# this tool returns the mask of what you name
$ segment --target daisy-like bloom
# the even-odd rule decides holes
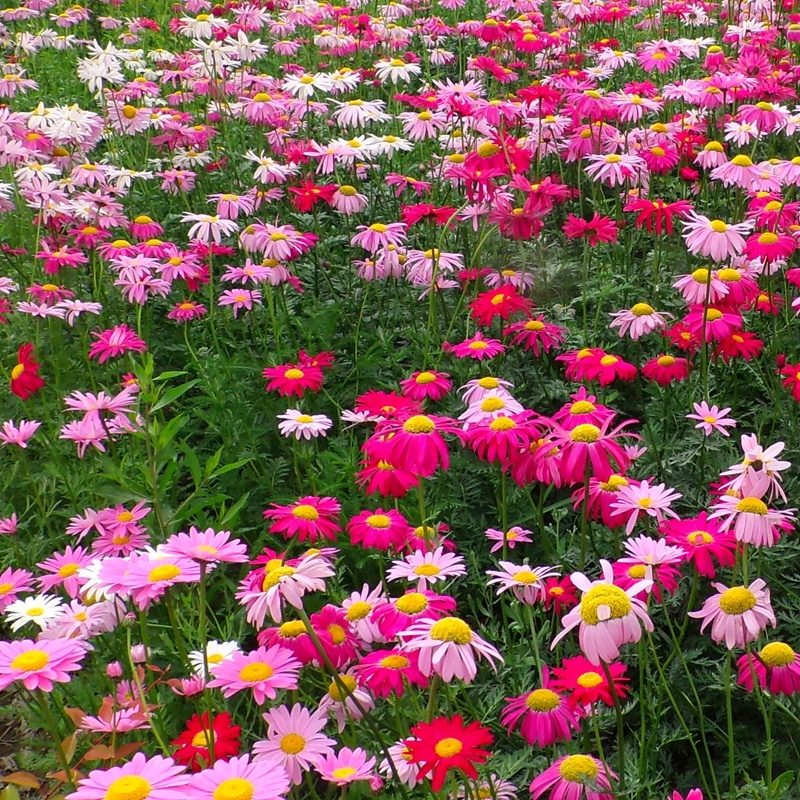
[[[234,756],[228,760],[217,758],[213,766],[200,772],[193,777],[191,785],[191,797],[196,800],[281,800],[288,793],[291,784],[285,770],[280,765],[266,761],[251,761],[249,755],[238,757]]]
[[[247,559],[247,545],[238,539],[230,539],[231,531],[216,531],[211,527],[202,532],[192,525],[188,533],[180,532],[169,537],[162,547],[164,553],[180,556],[211,564],[220,562],[233,563],[244,563]]]
[[[753,489],[765,476],[769,481],[769,498],[778,495],[786,502],[786,496],[781,486],[781,472],[791,467],[791,462],[781,460],[777,457],[782,453],[785,447],[785,442],[777,442],[765,448],[760,445],[755,434],[743,434],[741,438],[741,445],[744,455],[744,459],[721,474],[725,476],[735,476],[729,485],[725,487],[746,495],[758,495]]]
[[[648,361],[642,365],[642,375],[648,380],[656,382],[661,386],[666,386],[673,382],[687,380],[690,370],[690,362],[686,359],[665,354]]]
[[[280,366],[264,368],[262,375],[268,380],[266,391],[277,391],[281,397],[295,395],[301,399],[306,391],[316,392],[321,389],[324,378],[322,368],[308,364],[299,365],[288,364]]]
[[[374,511],[364,511],[351,519],[347,526],[347,530],[352,544],[384,551],[391,549],[399,552],[407,542],[411,527],[409,523],[404,516],[394,509],[384,510],[379,508]]]
[[[661,526],[661,531],[669,544],[681,547],[686,555],[686,559],[694,564],[699,574],[712,579],[716,573],[715,561],[722,567],[731,567],[735,562],[736,540],[730,532],[721,530],[718,521],[711,519],[704,510],[697,517],[683,520],[664,520]]]
[[[255,701],[260,705],[267,699],[276,699],[278,689],[296,689],[298,675],[301,665],[289,650],[279,647],[261,647],[247,654],[239,652],[233,653],[230,658],[222,661],[212,669],[213,680],[207,684],[209,688],[221,688],[226,699],[243,690],[252,690]]]
[[[125,323],[101,332],[91,332],[97,340],[91,346],[89,353],[89,358],[97,358],[99,363],[103,363],[110,358],[114,358],[129,352],[143,352],[147,351],[147,345]]]
[[[34,596],[29,596],[15,601],[8,605],[4,612],[4,616],[12,631],[18,631],[31,621],[43,631],[55,619],[59,616],[63,604],[60,597],[41,594]]]
[[[344,747],[337,753],[329,753],[318,760],[314,767],[323,779],[338,786],[345,786],[356,781],[370,781],[374,776],[376,761],[375,757],[369,758],[367,753],[361,748],[352,749]]]
[[[280,433],[286,437],[294,436],[298,441],[302,438],[309,440],[321,436],[325,437],[327,432],[333,425],[332,421],[325,415],[308,415],[297,409],[289,409],[283,414],[279,414],[278,419],[283,420],[278,426]]]
[[[740,312],[727,306],[692,306],[683,321],[688,329],[699,338],[704,337],[705,341],[720,341],[732,336],[734,332],[742,327],[743,321]]]
[[[319,710],[326,714],[331,713],[336,720],[338,733],[342,732],[349,721],[361,719],[365,710],[367,714],[375,705],[374,699],[369,692],[358,686],[351,669],[348,673],[340,673],[331,681],[325,694],[319,704]]]
[[[476,634],[467,623],[456,617],[450,617],[438,620],[423,619],[416,622],[407,629],[397,634],[402,642],[402,650],[419,651],[419,668],[422,673],[429,677],[435,672],[446,682],[450,682],[455,677],[469,684],[477,675],[477,659],[485,658],[496,671],[495,662],[503,662],[502,656],[495,648]]]
[[[28,343],[20,346],[17,356],[17,364],[12,368],[10,376],[10,386],[12,393],[25,400],[45,386],[45,382],[38,374],[40,366],[33,358],[33,344]]]
[[[716,262],[721,262],[733,256],[739,255],[743,250],[745,245],[743,234],[749,233],[752,228],[752,222],[748,221],[736,224],[731,224],[717,219],[713,220],[694,212],[690,212],[687,220],[683,222],[683,234],[687,248],[691,254],[710,258]]]
[[[633,305],[630,309],[617,312],[612,314],[613,320],[609,327],[613,329],[617,328],[620,339],[628,333],[635,342],[643,336],[656,331],[662,330],[667,326],[666,317],[671,317],[671,314],[657,312],[649,304],[641,302]]]
[[[653,517],[660,523],[665,516],[677,518],[679,516],[669,507],[673,502],[684,496],[663,484],[651,486],[647,480],[643,480],[637,485],[630,484],[619,489],[616,501],[611,504],[611,510],[621,514],[629,514],[626,526],[626,534],[630,535],[642,514]]]
[[[402,560],[395,560],[386,575],[388,581],[403,580],[417,581],[417,590],[422,591],[428,588],[428,583],[433,584],[454,577],[466,575],[466,570],[463,557],[452,553],[446,552],[443,547],[439,547],[432,551],[425,552],[417,550],[407,556]]]
[[[710,436],[715,430],[727,437],[731,434],[725,429],[728,427],[736,427],[736,421],[727,416],[731,410],[730,406],[722,409],[715,405],[710,406],[704,399],[701,403],[693,403],[695,413],[686,415],[686,419],[698,420],[698,424],[694,425],[696,429],[703,429],[705,436]]]
[[[481,361],[485,358],[492,358],[497,355],[504,353],[506,348],[499,340],[484,337],[481,331],[477,331],[474,336],[458,344],[449,346],[449,351],[458,358],[473,358]]]
[[[336,521],[342,507],[334,498],[308,496],[299,498],[295,503],[287,506],[272,503],[272,510],[264,510],[263,518],[275,520],[270,528],[270,533],[281,534],[288,539],[296,538],[301,542],[310,541],[312,545],[320,538],[332,541],[336,541],[336,533],[342,530]]]
[[[568,704],[573,707],[581,707],[588,713],[595,704],[601,701],[610,707],[615,705],[614,695],[622,700],[627,694],[627,685],[631,679],[625,677],[627,666],[620,662],[606,664],[613,683],[613,690],[603,669],[581,656],[571,658],[564,659],[562,666],[553,668],[554,677],[550,685],[559,692],[569,692]]]
[[[514,388],[512,383],[492,376],[486,376],[479,379],[469,381],[463,386],[458,389],[462,394],[462,399],[465,404],[470,405],[478,404],[489,395],[508,398],[511,397],[510,390]]]
[[[391,641],[402,631],[407,629],[417,621],[421,619],[429,618],[436,620],[455,610],[456,602],[452,597],[437,594],[428,590],[416,591],[412,590],[397,598],[391,598],[374,609],[373,616],[380,632],[386,641]]]
[[[313,628],[329,661],[337,668],[343,668],[357,659],[360,643],[350,626],[342,609],[327,603],[320,611],[311,615],[310,621]],[[315,661],[322,662],[318,655]]]
[[[516,598],[525,604],[530,605],[544,601],[545,583],[547,579],[559,576],[558,569],[545,566],[532,568],[526,563],[519,565],[506,561],[500,561],[499,565],[503,570],[490,570],[485,574],[492,576],[487,585],[498,584],[498,595],[511,589]]]
[[[390,81],[395,85],[400,81],[409,82],[413,76],[421,73],[421,67],[414,63],[409,63],[397,58],[387,60],[380,60],[375,63],[376,77],[383,83]]]
[[[426,399],[433,401],[438,401],[448,394],[452,388],[452,383],[449,379],[449,374],[432,370],[416,372],[409,378],[400,381],[401,392],[409,399],[420,402]]]
[[[752,487],[754,494],[741,496],[722,495],[714,504],[709,519],[721,519],[720,528],[725,531],[732,530],[737,541],[759,547],[772,547],[779,538],[782,530],[790,529],[795,517],[791,510],[780,510],[772,509],[761,499],[767,491],[768,479],[764,478]]]
[[[186,300],[176,305],[172,309],[167,315],[168,319],[180,322],[187,322],[201,317],[207,313],[207,309],[202,305],[193,301]]]
[[[410,763],[411,754],[404,741],[400,741],[388,748],[388,758],[384,758],[378,765],[378,770],[385,778],[390,779],[396,775],[400,782],[412,789],[416,786],[418,781],[419,767],[415,764]]]
[[[572,740],[572,731],[580,731],[579,710],[576,714],[576,706],[569,704],[566,697],[554,691],[548,668],[544,666],[541,687],[518,697],[506,698],[506,704],[501,713],[500,722],[511,732],[519,725],[520,734],[530,746],[545,747],[556,742]]]
[[[493,742],[493,737],[488,728],[481,726],[479,722],[474,721],[465,726],[461,716],[457,715],[450,718],[440,717],[428,723],[421,723],[411,728],[412,737],[403,742],[410,754],[409,763],[421,765],[417,777],[418,781],[432,773],[431,787],[434,792],[438,792],[444,784],[448,773],[452,770],[460,771],[473,780],[477,779],[476,765],[485,763],[491,753],[483,748]]]
[[[495,529],[487,529],[485,533],[487,539],[495,543],[490,550],[491,553],[497,552],[503,548],[504,543],[512,550],[515,548],[517,543],[532,543],[531,537],[532,532],[519,526],[513,526],[506,532]]]
[[[0,641],[0,692],[18,680],[29,691],[37,689],[47,692],[51,692],[55,683],[68,683],[71,678],[69,673],[78,671],[82,667],[81,662],[87,652],[82,640],[66,638],[51,640],[41,640],[37,642],[30,640]]]
[[[226,712],[216,714],[210,722],[209,715],[206,711],[202,716],[195,714],[189,719],[184,730],[171,744],[177,748],[173,756],[176,762],[187,766],[194,772],[199,772],[205,764],[211,764],[209,745],[213,741],[215,759],[226,760],[239,754],[241,744],[240,739],[241,727],[232,724],[231,716]]]
[[[754,690],[754,676],[763,691],[769,691],[771,695],[780,694],[790,696],[800,691],[800,654],[796,653],[790,646],[782,642],[769,642],[757,654],[747,653],[738,658],[738,683],[750,692]]]
[[[39,421],[29,421],[23,420],[17,425],[11,420],[3,423],[0,433],[0,441],[3,446],[10,444],[14,444],[24,449],[26,448],[30,439],[41,425]]]
[[[589,177],[613,187],[618,185],[622,186],[629,180],[634,180],[642,173],[648,171],[644,159],[636,155],[611,153],[606,155],[600,154],[590,154],[584,157],[584,161],[590,162],[585,171]],[[595,217],[599,216],[595,211]]]
[[[240,652],[240,648],[237,642],[219,642],[215,640],[211,640],[207,642],[205,650],[205,658],[202,650],[193,651],[188,654],[189,661],[196,674],[200,676],[205,676],[205,664],[207,661],[210,670],[217,665],[230,658],[235,653]]]
[[[486,327],[490,326],[495,317],[499,316],[502,320],[506,320],[511,316],[519,312],[529,314],[533,309],[533,304],[531,300],[521,295],[516,287],[512,285],[507,285],[480,294],[470,304],[472,318],[480,325]]]
[[[127,561],[120,565],[120,585],[129,590],[132,602],[140,609],[146,610],[152,602],[159,599],[171,587],[177,584],[200,582],[200,567],[195,561],[178,556],[160,555],[156,558],[135,554]]]
[[[306,592],[325,590],[325,579],[336,574],[334,569],[325,559],[306,557],[297,562],[292,566],[286,564],[267,571],[257,585],[251,585],[247,578],[241,583],[235,596],[247,609],[247,622],[259,628],[262,627],[267,613],[277,623],[282,622],[282,610],[285,602],[296,608],[302,608],[302,598]],[[255,571],[257,576],[261,576],[261,571]]]
[[[359,683],[367,688],[377,697],[386,698],[393,694],[400,698],[405,690],[406,684],[426,688],[429,682],[427,677],[419,671],[417,653],[403,651],[397,648],[389,650],[376,650],[363,657],[353,670]]]
[[[735,648],[744,649],[746,644],[756,640],[768,625],[776,626],[776,621],[770,601],[770,591],[766,587],[766,582],[758,578],[747,587],[743,586],[729,588],[719,583],[711,583],[718,593],[706,599],[701,610],[688,613],[690,617],[702,619],[701,634],[711,622],[711,638],[719,644],[724,643],[729,650]]]
[[[280,764],[287,773],[293,784],[298,785],[303,781],[303,773],[308,771],[323,759],[333,753],[332,748],[336,741],[324,735],[322,731],[328,721],[325,712],[321,710],[312,712],[297,702],[289,710],[285,705],[271,709],[262,715],[268,727],[266,739],[256,742],[253,746],[254,761],[258,762],[263,760]]]
[[[553,640],[551,649],[575,627],[579,627],[579,644],[585,656],[595,665],[616,660],[619,656],[621,646],[627,643],[638,642],[641,637],[641,627],[652,632],[653,626],[644,603],[637,598],[640,593],[650,588],[653,582],[644,578],[625,590],[613,584],[613,568],[608,561],[600,559],[603,578],[591,582],[583,573],[572,573],[571,578],[573,583],[582,593],[579,605],[568,613],[562,620],[564,628]]]
[[[706,268],[698,268],[691,273],[682,276],[673,284],[673,288],[678,289],[687,303],[691,305],[701,305],[705,303],[707,298],[710,304],[721,302],[729,294],[729,287],[717,277],[719,273]]]
[[[365,583],[360,591],[354,591],[341,602],[346,620],[359,640],[363,643],[368,645],[385,641],[374,619],[373,612],[379,605],[388,602],[382,586],[378,585],[374,590]]]
[[[542,353],[546,353],[560,346],[564,340],[566,332],[564,328],[546,321],[544,317],[540,315],[524,321],[513,323],[503,330],[503,336],[513,336],[510,343],[513,346],[521,346],[526,350],[533,352],[534,356],[539,357]]]
[[[94,558],[83,547],[73,548],[68,545],[63,553],[54,553],[53,556],[36,565],[47,574],[38,579],[42,590],[47,591],[57,586],[63,586],[64,590],[70,598],[76,598],[79,594],[81,585],[86,581],[78,574],[80,569],[89,565]]]
[[[617,781],[616,774],[605,768],[600,760],[588,755],[578,754],[560,757],[544,772],[534,779],[530,786],[531,800],[538,800],[546,795],[549,800],[613,800],[614,795],[611,791],[611,781]]]
[[[643,535],[633,539],[627,540],[624,544],[627,556],[614,563],[615,578],[621,588],[626,588],[639,580],[645,578],[653,581],[652,591],[658,602],[662,600],[661,587],[671,594],[676,593],[681,572],[673,565],[682,563],[686,556],[684,549],[678,546],[669,545],[662,539],[654,539]]]
[[[26,570],[9,568],[0,573],[0,614],[2,614],[8,606],[16,600],[19,593],[32,591],[34,587],[33,580],[33,574]]]
[[[126,764],[105,769],[94,770],[78,782],[78,789],[67,796],[67,800],[110,800],[136,798],[140,800],[185,800],[189,792],[190,776],[186,774],[183,766],[175,764],[172,758],[165,758],[157,754],[148,759],[143,753],[139,752]]]
[[[376,444],[375,457],[388,459],[400,468],[414,473],[420,477],[431,477],[439,466],[446,471],[449,467],[449,453],[442,433],[460,435],[461,431],[456,422],[450,418],[436,415],[415,414],[402,421],[390,419],[382,422],[377,426],[373,440]]]

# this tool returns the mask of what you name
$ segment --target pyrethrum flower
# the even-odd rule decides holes
[[[498,585],[498,594],[511,590],[517,599],[528,605],[544,601],[545,593],[545,581],[549,578],[558,577],[559,573],[556,568],[544,566],[540,567],[531,567],[527,564],[518,565],[507,561],[500,561],[499,565],[503,570],[487,570],[487,575],[492,576],[487,585]]]
[[[388,580],[418,580],[418,590],[426,589],[428,583],[435,583],[453,577],[466,575],[463,556],[445,552],[444,548],[440,547],[432,552],[415,551],[402,560],[394,561],[386,576]]]
[[[776,626],[776,620],[770,601],[770,593],[764,580],[758,579],[747,587],[743,586],[729,588],[719,583],[711,583],[717,592],[705,601],[701,610],[689,612],[689,616],[702,620],[701,634],[711,622],[711,638],[718,643],[724,643],[729,650],[736,648],[744,649],[746,644],[757,639],[761,632],[769,625]]]
[[[65,683],[71,681],[70,673],[81,670],[81,662],[86,653],[86,648],[81,640],[73,639],[54,639],[35,642],[31,640],[7,641],[0,641],[0,692],[18,680],[28,690],[40,689],[45,692],[52,692],[54,683]]]
[[[757,654],[747,653],[738,658],[738,683],[752,693],[756,679],[763,691],[768,691],[772,694],[794,695],[800,690],[800,654],[796,653],[790,646],[782,642],[769,642]]]
[[[745,242],[743,235],[749,233],[752,228],[752,221],[732,224],[717,219],[713,220],[693,212],[689,212],[687,220],[683,222],[683,236],[686,242],[687,249],[693,254],[711,258],[715,263],[740,254],[744,248]]]
[[[530,786],[531,800],[538,800],[546,795],[549,800],[612,800],[614,796],[611,790],[611,780],[616,780],[618,776],[604,767],[601,761],[591,756],[578,754],[560,757],[544,772],[532,781]]]
[[[579,643],[584,655],[594,664],[608,663],[618,658],[622,644],[637,642],[641,637],[641,628],[652,631],[653,627],[645,605],[636,595],[652,586],[651,580],[640,580],[625,590],[613,584],[613,568],[608,561],[601,559],[603,578],[591,582],[583,573],[572,573],[571,578],[573,583],[582,593],[580,603],[563,618],[564,629],[553,640],[551,649],[575,627],[579,627]]]
[[[289,650],[277,646],[269,648],[262,647],[247,654],[236,652],[218,664],[211,671],[214,678],[208,684],[209,688],[221,688],[226,698],[246,689],[251,689],[256,703],[263,704],[267,698],[274,699],[277,695],[277,689],[297,689],[297,678],[301,665]]]
[[[326,415],[308,415],[297,409],[289,409],[283,414],[279,414],[278,419],[282,420],[278,426],[280,433],[287,437],[294,436],[298,441],[302,438],[309,440],[320,436],[325,437],[327,432],[332,426],[332,421]]]
[[[705,399],[701,403],[693,403],[695,413],[686,415],[686,419],[697,420],[698,422],[694,428],[703,430],[705,436],[709,436],[712,432],[716,431],[727,437],[731,434],[725,429],[728,427],[736,427],[736,421],[727,416],[732,409],[728,407],[721,409],[717,405],[709,406]]]
[[[250,756],[246,754],[240,757],[233,756],[230,760],[217,759],[213,766],[195,775],[191,784],[191,797],[195,800],[239,800],[243,798],[250,800],[281,800],[291,787],[286,771],[277,763],[264,761],[250,761]]]
[[[116,797],[123,798],[135,797],[144,800],[185,800],[191,777],[186,774],[183,766],[176,765],[173,759],[155,755],[149,759],[142,753],[136,753],[130,761],[124,765],[91,771],[87,777],[81,779],[78,784],[78,790],[68,795],[66,800],[105,800]]]

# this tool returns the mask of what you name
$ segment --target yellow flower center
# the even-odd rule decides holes
[[[699,546],[709,544],[714,541],[713,537],[706,531],[700,530],[691,532],[687,536],[687,541],[694,546]]]
[[[779,201],[773,200],[768,202],[764,208],[764,210],[770,212],[774,212],[779,211],[782,207],[782,203]]]
[[[499,417],[491,422],[489,426],[490,430],[497,432],[500,431],[507,431],[517,427],[515,421],[508,417]]]
[[[598,769],[596,762],[590,757],[585,755],[572,755],[564,759],[559,766],[559,772],[562,778],[569,782],[585,784],[593,783],[597,777]]]
[[[765,516],[768,512],[768,508],[766,504],[758,498],[752,497],[746,497],[739,501],[736,506],[736,510],[745,513],[755,514],[761,516]]]
[[[417,434],[429,434],[435,430],[435,423],[428,417],[424,415],[414,415],[404,422],[403,426],[403,430],[408,433]]]
[[[538,320],[529,320],[525,325],[525,329],[529,331],[539,331],[544,330],[546,326],[542,321]]]
[[[292,639],[297,638],[306,632],[305,624],[301,621],[297,620],[294,620],[283,623],[280,627],[279,634],[282,638]]]
[[[320,517],[319,513],[314,506],[307,504],[300,504],[292,509],[292,515],[296,518],[311,521],[316,521]]]
[[[771,232],[765,232],[760,235],[757,240],[759,244],[766,245],[773,245],[779,241],[779,237],[775,234]]]
[[[346,634],[344,628],[336,623],[332,625],[329,625],[327,629],[332,641],[334,645],[341,645],[346,639]]]
[[[173,564],[165,564],[151,570],[148,576],[149,582],[154,583],[172,580],[181,574],[181,569],[177,566]]]
[[[673,356],[665,355],[658,358],[657,362],[659,366],[666,367],[673,366],[676,362],[676,360]]]
[[[434,750],[437,756],[441,758],[450,758],[459,754],[463,749],[463,743],[458,739],[451,737],[446,737],[441,740],[435,745]]]
[[[453,617],[437,621],[432,627],[430,631],[430,637],[436,641],[453,642],[460,645],[465,645],[470,643],[473,638],[473,634],[469,626],[463,620]]]
[[[306,744],[306,740],[300,735],[294,733],[290,733],[282,737],[280,741],[280,749],[285,753],[291,755],[295,755],[303,750]]]
[[[712,230],[717,233],[725,233],[728,229],[728,225],[723,221],[717,219],[710,222],[710,226]]]
[[[531,570],[524,569],[514,574],[513,579],[515,582],[527,585],[535,583],[539,580],[539,576]]]
[[[663,148],[659,146],[655,146],[650,149],[651,154],[657,157],[662,157],[667,153]]]
[[[482,389],[489,390],[498,388],[499,384],[499,381],[496,377],[487,376],[482,378],[478,379],[477,383]]]
[[[221,663],[224,659],[223,653],[212,653],[207,656],[207,660],[209,664],[213,664],[215,665]]]
[[[246,779],[238,777],[234,777],[222,781],[213,792],[213,800],[252,800],[255,793],[255,785],[250,781]]]
[[[632,565],[628,570],[628,576],[634,579],[640,580],[646,577],[646,567],[643,565]]]
[[[402,67],[406,66],[405,62],[403,60],[399,59],[391,59],[389,63],[391,67]]]
[[[741,154],[734,157],[731,161],[732,164],[738,167],[749,167],[753,165],[752,159],[745,155]]]
[[[597,442],[601,437],[601,429],[593,424],[586,423],[576,426],[570,433],[570,438],[572,442],[591,443]]]
[[[492,142],[484,142],[477,147],[477,152],[480,157],[484,158],[488,158],[498,154],[500,151],[500,147],[496,144]]]
[[[538,689],[531,692],[526,699],[525,704],[530,710],[543,712],[550,711],[557,707],[560,701],[558,695],[554,692],[548,689]]]
[[[76,574],[79,569],[79,565],[75,563],[70,563],[62,566],[58,571],[58,576],[62,578],[68,578]]]
[[[504,408],[506,404],[504,400],[498,397],[486,397],[481,403],[480,407],[483,412],[493,412]]]
[[[637,303],[631,309],[631,311],[636,317],[640,317],[654,314],[654,309],[650,305],[646,303]]]
[[[349,778],[357,772],[357,769],[351,766],[345,766],[336,768],[332,771],[332,775],[335,779],[339,780],[343,780]]]
[[[375,514],[369,516],[366,521],[367,525],[373,528],[386,529],[391,526],[391,521],[390,517],[384,514]]]
[[[136,775],[127,775],[113,781],[109,786],[104,796],[104,800],[145,800],[151,792],[152,785],[146,780],[140,776]]]
[[[214,734],[210,731],[208,732],[201,730],[192,738],[191,745],[198,748],[208,748],[209,744],[209,739],[214,740]],[[211,734],[209,738],[209,733]]]
[[[20,363],[13,368],[11,372],[11,379],[14,380],[18,379],[25,371],[25,366]]]
[[[15,670],[29,672],[42,670],[50,661],[50,657],[48,653],[42,650],[35,649],[31,649],[15,657],[11,663],[11,668]]]
[[[727,590],[720,596],[719,605],[722,611],[730,615],[739,615],[753,608],[756,604],[756,597],[747,587],[735,587]]]
[[[409,615],[417,614],[425,610],[428,606],[428,600],[423,594],[415,592],[410,592],[395,600],[395,606],[401,613]]]
[[[582,674],[575,680],[582,688],[594,688],[603,683],[603,678],[599,673],[592,671],[588,671]]]
[[[790,646],[779,642],[768,643],[760,652],[759,657],[768,667],[783,666],[787,666],[795,661],[795,653]]]
[[[423,111],[418,114],[417,117],[420,121],[428,121],[432,119],[432,114],[428,111]]]
[[[597,625],[601,620],[598,613],[601,608],[605,608],[608,612],[606,619],[619,619],[628,615],[631,611],[632,607],[630,599],[622,589],[616,586],[603,584],[594,587],[584,594],[581,600],[580,611],[583,622],[589,625]]]
[[[720,310],[712,308],[707,309],[705,316],[706,321],[710,322],[717,321],[718,319],[722,318],[723,314]]]
[[[346,691],[344,696],[348,696],[353,693],[356,687],[356,681],[352,676],[339,674],[338,681],[332,681],[328,688],[328,693],[331,698],[338,702],[342,702],[342,694],[339,687],[339,684],[343,685]]]
[[[284,566],[271,570],[265,574],[262,586],[262,591],[266,591],[277,586],[281,581],[282,578],[293,575],[296,571],[296,569],[292,567]]]
[[[604,366],[612,366],[620,360],[616,357],[611,355],[605,355],[600,360],[600,364]]]
[[[400,655],[390,655],[385,657],[379,662],[382,667],[396,670],[403,669],[409,666],[410,660],[404,656]]]
[[[388,229],[387,225],[380,223],[374,223],[369,226],[369,229],[375,232],[380,233],[385,233]]]
[[[272,667],[262,662],[255,662],[246,665],[242,668],[239,674],[240,679],[248,683],[256,683],[267,679],[272,676],[274,671]]]
[[[0,596],[6,594],[15,587],[12,585],[14,584],[7,582],[3,583],[0,583]]]
[[[357,601],[350,606],[346,613],[346,619],[350,622],[361,620],[368,616],[372,609],[372,607],[369,603],[362,601]]]
[[[436,375],[430,372],[425,371],[420,373],[415,379],[415,382],[419,385],[426,385],[431,383],[436,380]]]
[[[417,575],[423,577],[431,577],[439,575],[441,573],[441,569],[437,566],[433,564],[423,564],[414,568],[413,572]]]

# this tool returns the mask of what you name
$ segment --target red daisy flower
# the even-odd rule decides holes
[[[461,716],[457,715],[450,719],[441,716],[430,723],[423,723],[411,728],[412,739],[408,739],[404,743],[409,754],[409,763],[421,765],[418,775],[420,779],[432,772],[432,788],[435,793],[443,787],[448,772],[454,769],[459,770],[472,779],[477,779],[477,771],[475,765],[485,763],[491,753],[481,747],[492,743],[493,737],[488,728],[482,726],[476,720],[465,727]]]
[[[387,392],[375,390],[370,390],[355,399],[355,412],[366,412],[372,417],[381,417],[386,419],[411,416],[420,412],[421,408],[419,402],[394,392]]]
[[[499,316],[502,320],[506,320],[513,314],[519,312],[530,313],[533,307],[532,301],[520,295],[518,289],[512,285],[506,285],[480,294],[470,304],[472,318],[480,325],[489,326],[495,317]]]
[[[298,187],[290,187],[289,192],[293,195],[291,199],[292,206],[299,211],[303,213],[308,213],[321,201],[330,202],[337,189],[335,184],[316,185],[313,181],[307,180],[301,183]]]
[[[684,358],[678,358],[665,354],[647,361],[642,367],[642,373],[647,380],[656,382],[661,386],[666,386],[675,381],[681,381],[688,378],[690,366],[688,360]]]
[[[555,615],[560,616],[563,610],[570,608],[578,604],[577,591],[569,575],[559,579],[555,577],[545,579],[544,600],[545,609],[549,610],[553,608]]]
[[[286,506],[273,503],[272,510],[264,510],[263,518],[276,520],[269,529],[270,533],[282,533],[286,539],[297,537],[301,543],[308,540],[313,544],[320,538],[335,541],[337,532],[342,530],[336,520],[342,506],[333,498],[326,497],[305,496],[300,498],[293,504]]]
[[[510,345],[521,345],[524,349],[532,351],[536,357],[557,347],[564,341],[566,331],[558,325],[546,322],[542,316],[538,316],[529,320],[513,323],[502,331],[504,336],[514,335]]]
[[[631,381],[635,379],[637,371],[635,366],[614,355],[604,354],[597,357],[584,359],[577,363],[576,373],[579,380],[597,380],[601,386],[606,386],[618,379],[626,381]]]
[[[737,543],[732,531],[722,531],[717,520],[709,520],[707,514],[704,510],[696,517],[682,520],[676,519],[665,519],[660,526],[660,532],[664,535],[668,544],[682,547],[686,552],[686,559],[693,563],[699,574],[705,577],[714,578],[716,574],[715,560],[722,567],[731,567],[735,563]]]
[[[646,227],[647,232],[661,235],[665,230],[667,234],[673,234],[673,217],[685,218],[692,209],[692,205],[688,201],[682,200],[671,203],[658,199],[653,200],[642,198],[633,201],[624,206],[623,211],[628,212],[636,212],[637,216],[634,224],[636,228]]]
[[[571,693],[567,703],[572,706],[587,706],[601,701],[609,706],[614,706],[614,699],[609,682],[603,670],[599,668],[583,656],[565,659],[561,667],[553,667],[554,679],[551,684],[556,690]],[[626,665],[618,662],[613,662],[607,665],[617,697],[622,698],[626,696],[629,679],[625,677]]]
[[[696,333],[689,329],[684,322],[678,321],[670,328],[665,330],[663,333],[673,346],[685,352],[695,352],[699,349],[701,342],[700,338]]]
[[[452,383],[449,379],[449,374],[432,370],[416,371],[411,377],[400,382],[400,386],[403,394],[412,400],[419,402],[428,399],[435,401],[442,399],[452,388]]]
[[[269,381],[266,387],[266,391],[277,391],[281,397],[295,395],[301,398],[306,391],[320,391],[324,378],[323,373],[320,367],[309,364],[296,365],[292,364],[287,364],[274,367],[264,368],[262,375]]]
[[[367,495],[377,493],[385,497],[403,497],[411,489],[418,485],[418,477],[410,471],[396,467],[388,460],[377,458],[370,458],[360,461],[362,468],[356,475],[356,482]]]
[[[787,364],[780,370],[780,374],[784,376],[782,383],[783,387],[790,389],[793,397],[796,401],[800,402],[800,363],[795,364]]]
[[[725,363],[729,363],[731,359],[740,357],[747,361],[759,356],[764,348],[764,343],[754,333],[745,331],[740,331],[719,342],[715,350],[715,355],[720,356]]]
[[[38,374],[40,364],[33,360],[33,346],[30,342],[21,346],[18,351],[17,363],[11,371],[10,387],[12,392],[23,400],[27,400],[31,395],[39,391],[46,384]]]
[[[591,220],[587,221],[570,214],[564,224],[563,229],[567,239],[580,238],[586,239],[593,248],[599,243],[612,243],[617,240],[618,228],[615,222],[610,217],[601,217],[596,211]]]
[[[188,766],[194,773],[212,765],[209,747],[209,738],[213,744],[215,761],[226,761],[240,752],[240,726],[233,725],[230,714],[223,712],[213,717],[213,721],[209,725],[209,716],[207,712],[200,716],[195,713],[187,723],[185,729],[171,744],[178,748],[171,757],[178,763]]]

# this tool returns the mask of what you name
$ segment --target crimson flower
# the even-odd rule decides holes
[[[11,371],[10,387],[12,392],[23,400],[27,400],[31,395],[39,391],[46,384],[38,375],[40,365],[33,360],[33,346],[30,342],[21,346],[18,351],[17,363]]]
[[[800,402],[800,363],[795,364],[788,364],[780,370],[780,374],[784,376],[784,380],[782,382],[782,386],[790,389],[793,397],[796,401]]]
[[[429,221],[433,221],[437,226],[442,226],[450,222],[450,227],[454,227],[452,220],[457,210],[455,207],[443,206],[445,207],[437,207],[431,204],[422,203],[418,204],[401,206],[401,218],[409,227],[422,220]]]
[[[195,713],[187,723],[185,729],[171,744],[177,748],[172,757],[177,763],[188,766],[194,773],[212,765],[208,743],[213,740],[215,760],[226,761],[240,752],[240,726],[233,725],[230,715],[226,712],[215,715],[210,725],[208,711],[201,717]]]
[[[532,301],[520,295],[518,289],[512,285],[506,285],[480,294],[470,304],[471,316],[480,325],[489,326],[495,317],[499,316],[502,320],[507,320],[511,315],[517,312],[523,312],[529,314],[533,308]]]
[[[601,217],[596,211],[591,220],[584,220],[570,214],[564,224],[563,229],[567,239],[580,238],[586,239],[591,246],[595,246],[599,243],[612,243],[617,240],[618,228],[615,222],[610,217]]]
[[[457,715],[449,719],[442,717],[435,719],[430,723],[423,723],[411,728],[412,739],[404,741],[410,763],[421,765],[418,775],[420,779],[432,772],[432,788],[435,793],[443,787],[448,772],[454,769],[459,770],[472,779],[477,779],[476,764],[483,764],[491,754],[481,746],[491,744],[494,736],[476,720],[465,727],[461,716]]]
[[[649,233],[656,232],[659,236],[665,231],[669,234],[673,234],[673,217],[685,218],[692,209],[692,205],[688,201],[682,200],[669,203],[659,199],[651,200],[642,197],[627,204],[622,209],[626,212],[637,212],[635,227],[640,229],[645,226]]]
[[[290,187],[289,192],[293,195],[291,199],[292,206],[299,211],[303,213],[309,213],[321,201],[330,202],[337,189],[335,184],[316,185],[312,180],[305,180],[297,187]]]

